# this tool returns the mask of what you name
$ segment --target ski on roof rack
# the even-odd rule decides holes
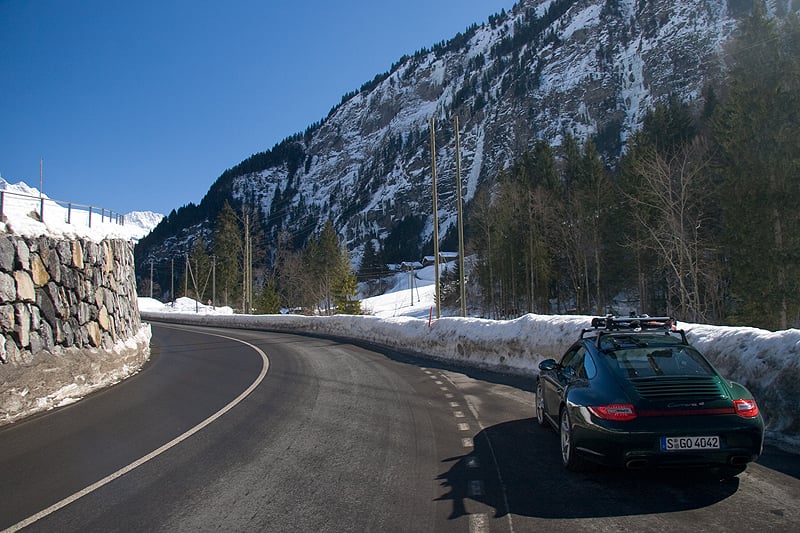
[[[630,329],[635,330],[656,329],[671,330],[675,329],[676,321],[673,317],[651,317],[646,315],[631,317],[617,317],[608,315],[605,317],[596,317],[591,319],[591,327],[595,329],[618,330]]]
[[[617,317],[609,315],[605,317],[596,317],[591,319],[591,327],[582,329],[581,334],[581,338],[585,337],[587,333],[594,333],[597,337],[597,342],[600,343],[600,337],[617,332],[624,332],[663,331],[666,335],[679,334],[683,342],[687,343],[685,332],[677,329],[677,321],[672,317],[651,317],[647,315],[624,317]]]
[[[596,317],[591,319],[591,327],[582,329],[580,338],[584,338],[588,332],[596,335],[599,344],[600,337],[611,333],[629,331],[633,332],[652,331],[663,331],[666,335],[675,334],[679,334],[683,342],[687,343],[685,332],[676,328],[677,322],[673,317],[651,317],[646,315],[627,317],[617,317],[609,315],[605,317]]]

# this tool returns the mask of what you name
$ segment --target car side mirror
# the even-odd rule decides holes
[[[558,363],[553,359],[547,359],[542,361],[539,365],[539,369],[542,371],[551,371],[557,368],[558,367]]]

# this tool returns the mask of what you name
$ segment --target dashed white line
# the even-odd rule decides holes
[[[458,429],[461,431],[469,431],[470,429],[470,427],[468,423],[462,423],[458,424]]]
[[[480,513],[478,514],[473,514],[469,515],[469,529],[470,533],[485,533],[488,529],[488,518],[486,514]]]
[[[472,438],[463,438],[461,439],[462,443],[462,447],[467,448],[472,448],[474,447]]]
[[[463,412],[461,411],[454,411],[453,413],[456,418],[464,418],[465,416]]]

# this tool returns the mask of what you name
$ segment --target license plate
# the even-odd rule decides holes
[[[698,450],[715,450],[720,448],[719,436],[697,436],[693,437],[661,437],[661,451],[667,451]]]

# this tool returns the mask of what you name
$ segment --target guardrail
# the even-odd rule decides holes
[[[100,223],[111,222],[124,226],[125,219],[124,215],[105,208],[53,199],[42,196],[34,196],[6,190],[0,190],[0,217],[4,217],[9,210],[20,210],[27,214],[35,211],[39,217],[40,221],[45,222],[45,214],[56,217],[61,216],[63,221],[69,224],[77,223],[86,224],[91,228],[93,215],[100,215]]]

